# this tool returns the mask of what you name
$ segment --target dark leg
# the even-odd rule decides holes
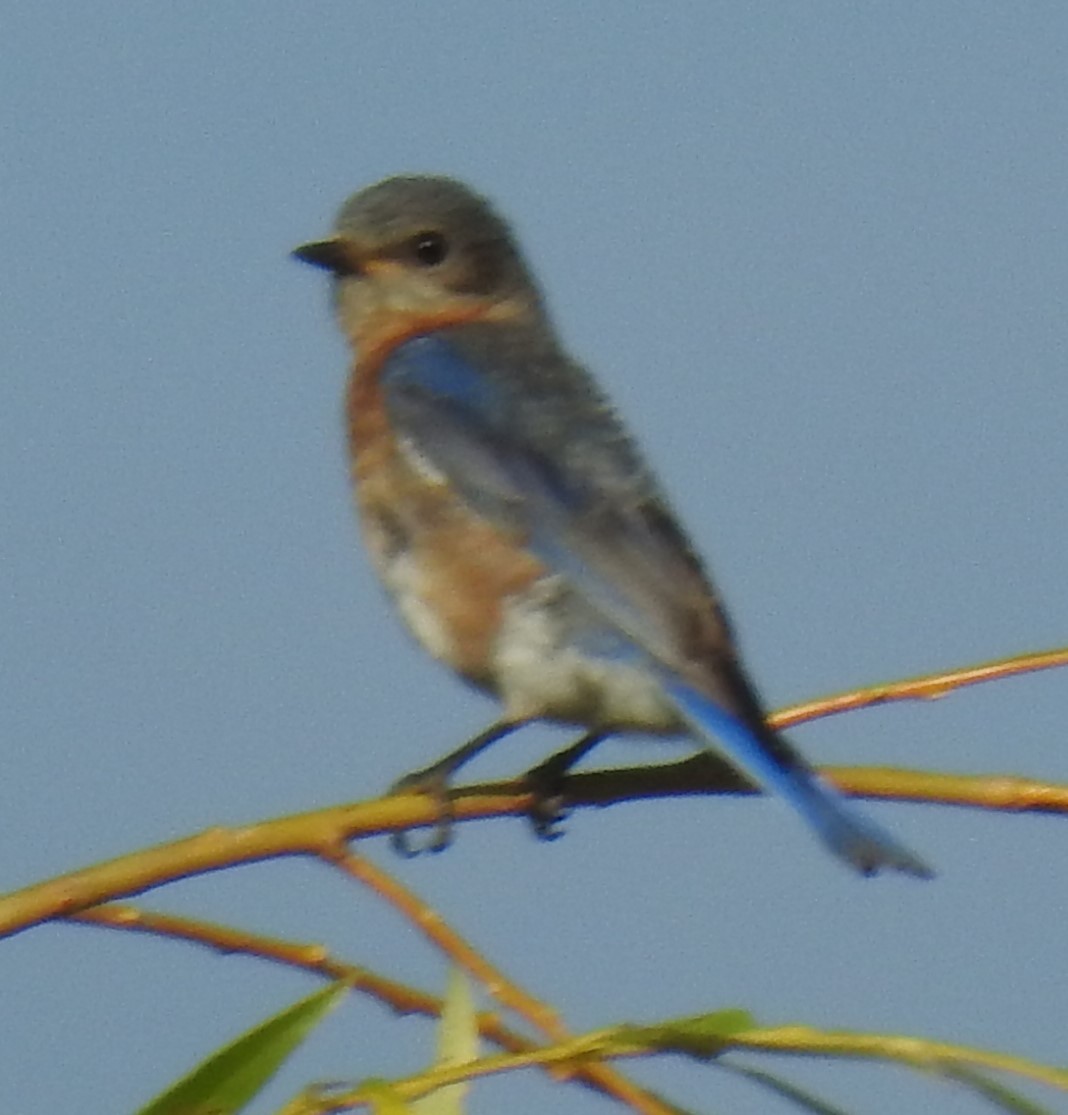
[[[563,781],[566,774],[599,743],[608,736],[607,732],[591,731],[527,772],[524,778],[531,791],[533,799],[528,816],[536,836],[543,840],[553,840],[563,834],[558,827],[566,815]]]
[[[424,848],[412,848],[406,832],[395,833],[391,838],[391,844],[395,851],[409,858],[425,851],[440,852],[448,846],[452,839],[453,814],[449,783],[459,769],[494,743],[524,725],[527,721],[502,720],[495,723],[431,765],[404,776],[391,787],[391,792],[421,792],[431,796],[439,807],[439,816],[432,838]]]

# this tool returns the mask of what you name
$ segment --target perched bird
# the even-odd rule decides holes
[[[337,319],[355,354],[346,407],[354,482],[365,538],[377,571],[414,636],[436,658],[503,705],[502,719],[424,773],[416,785],[440,786],[463,762],[517,726],[537,719],[578,726],[587,731],[576,756],[608,733],[687,733],[720,749],[757,783],[787,799],[832,851],[865,875],[887,867],[924,878],[932,874],[920,859],[845,803],[782,735],[773,731],[741,661],[723,605],[657,482],[603,392],[563,348],[510,229],[482,197],[446,177],[409,176],[386,179],[352,196],[340,211],[334,236],[296,248],[295,257],[333,273]]]

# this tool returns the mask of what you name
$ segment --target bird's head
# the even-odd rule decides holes
[[[347,200],[339,213],[334,236],[302,245],[292,253],[296,258],[331,272],[335,276],[337,308],[343,330],[359,344],[400,322],[442,324],[499,316],[504,318],[533,317],[540,313],[541,299],[508,227],[485,200],[459,182],[446,177],[408,176],[390,178],[364,189]]]

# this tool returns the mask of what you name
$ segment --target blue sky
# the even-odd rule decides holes
[[[471,181],[513,219],[571,349],[597,370],[639,435],[729,600],[753,672],[772,706],[848,687],[1068,642],[1066,559],[1068,10],[1056,3],[541,5],[537,8],[471,2],[448,5],[44,5],[6,14],[0,68],[4,395],[0,416],[0,730],[6,765],[0,791],[2,889],[195,831],[372,795],[485,724],[493,708],[424,657],[400,629],[360,553],[347,487],[338,407],[347,363],[321,277],[287,259],[291,246],[324,233],[346,194],[391,172],[442,171]],[[449,854],[406,863],[368,847],[577,1029],[743,1004],[763,1019],[925,1034],[1064,1061],[1068,832],[1062,820],[902,806],[871,809],[941,871],[936,883],[855,880],[823,853],[778,802],[749,800],[642,803],[574,816],[565,840],[540,846],[514,821],[467,826]],[[18,1114],[75,1107],[85,1115],[130,1110],[209,1049],[313,985],[262,963],[58,925],[1,944],[0,1108]],[[920,705],[874,710],[799,729],[794,736],[813,759],[1068,779],[1064,734],[1065,674],[1047,673]],[[444,985],[441,961],[370,899],[312,865],[266,864],[154,893],[145,903],[331,945],[340,955],[435,989]],[[308,1079],[406,1073],[428,1056],[430,1027],[356,1000],[339,1013],[258,1112]],[[789,1063],[782,1068],[852,1110],[973,1112],[977,1103],[891,1070]],[[634,1072],[699,1111],[770,1112],[788,1108],[712,1070],[664,1062]],[[479,1086],[471,1111],[607,1111],[604,1101],[528,1076]],[[561,739],[546,729],[501,745],[472,773],[491,778],[523,770]],[[604,762],[659,761],[681,749],[631,742],[605,749]]]

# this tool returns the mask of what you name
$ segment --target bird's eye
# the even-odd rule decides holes
[[[444,260],[448,253],[449,248],[446,239],[441,233],[433,231],[420,233],[412,242],[413,255],[419,264],[426,267],[436,266]]]

